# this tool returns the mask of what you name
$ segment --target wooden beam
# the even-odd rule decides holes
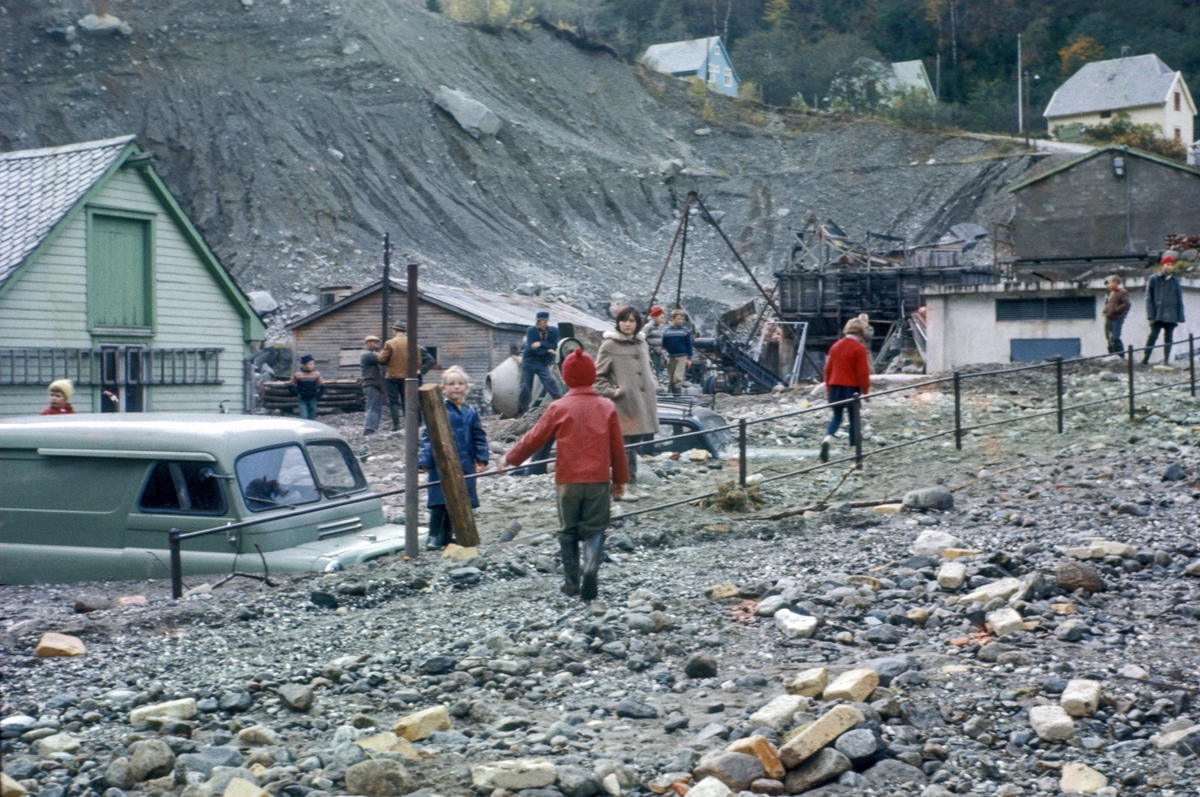
[[[420,403],[431,444],[432,451],[456,542],[465,547],[473,547],[479,545],[479,538],[464,476],[440,385],[430,384],[419,387]]]

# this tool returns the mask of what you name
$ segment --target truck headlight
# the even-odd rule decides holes
[[[343,566],[340,562],[334,561],[328,564],[324,569],[324,573],[331,573],[340,572],[344,570]]]

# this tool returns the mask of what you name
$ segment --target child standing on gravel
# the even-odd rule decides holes
[[[487,467],[489,455],[487,439],[477,411],[464,403],[470,388],[468,376],[460,366],[451,366],[442,373],[442,387],[448,416],[463,474],[482,473]],[[427,504],[430,514],[428,548],[434,550],[443,548],[453,540],[453,534],[444,494],[440,485],[428,487]],[[418,465],[421,471],[428,474],[431,482],[440,480],[433,456],[427,425],[422,431]],[[479,502],[475,479],[467,479],[467,487],[472,508],[478,508]]]
[[[555,475],[558,510],[561,528],[558,534],[564,571],[563,592],[589,602],[598,596],[598,572],[603,550],[604,534],[610,519],[611,499],[623,497],[624,487],[630,478],[621,429],[613,402],[599,395],[593,386],[596,379],[596,363],[581,348],[573,351],[562,363],[561,374],[570,391],[564,397],[551,403],[536,425],[500,460],[498,471],[509,465],[520,465],[553,436],[557,442]],[[583,548],[583,564],[581,573],[580,544]]]

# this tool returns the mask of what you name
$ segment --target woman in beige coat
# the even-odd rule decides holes
[[[615,330],[606,331],[596,360],[597,376],[595,386],[598,392],[615,402],[625,444],[651,440],[658,430],[656,393],[658,387],[650,361],[648,345],[641,330],[643,320],[633,307],[626,307],[617,314]],[[638,458],[646,449],[629,449],[627,452],[631,476],[636,477]]]

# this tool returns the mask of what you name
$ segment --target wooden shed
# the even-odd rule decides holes
[[[439,369],[457,364],[467,372],[472,382],[479,385],[490,371],[521,350],[526,329],[534,323],[537,311],[549,311],[552,325],[572,325],[568,331],[580,338],[591,353],[597,351],[600,333],[612,326],[612,322],[583,312],[567,304],[532,297],[426,283],[419,288],[418,319],[420,344],[436,355]],[[296,355],[313,354],[318,369],[327,378],[358,377],[364,335],[382,334],[382,279],[288,325]],[[389,323],[406,318],[406,286],[392,280],[389,292]]]
[[[117,138],[0,154],[0,416],[34,413],[45,407],[47,384],[58,378],[71,378],[76,388],[72,403],[76,412],[241,411],[247,407],[246,358],[265,334],[262,321],[153,169],[153,155],[142,152],[131,135]]]

